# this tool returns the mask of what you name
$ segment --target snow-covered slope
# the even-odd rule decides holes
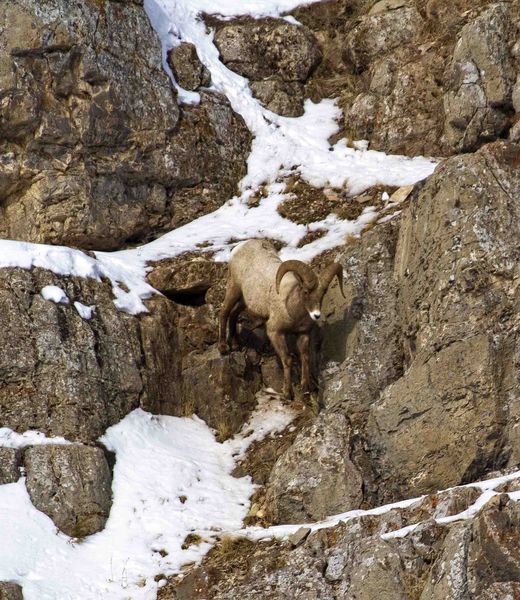
[[[217,536],[240,528],[254,487],[249,478],[236,478],[230,475],[237,461],[252,442],[286,427],[295,415],[275,399],[262,398],[251,422],[244,426],[243,433],[223,444],[219,443],[204,422],[196,417],[186,418],[155,416],[138,409],[107,431],[100,441],[117,455],[113,478],[113,506],[104,530],[81,541],[73,539],[58,531],[50,518],[33,507],[27,492],[24,477],[14,484],[0,485],[0,538],[5,541],[0,547],[0,581],[16,581],[22,585],[26,600],[93,600],[99,598],[145,600],[155,598],[158,583],[155,576],[176,573],[184,566],[199,560],[209,549]],[[0,445],[9,447],[66,442],[62,439],[46,438],[34,431],[20,436],[3,428],[0,432]],[[200,536],[200,542],[183,548],[184,540],[190,534]]]

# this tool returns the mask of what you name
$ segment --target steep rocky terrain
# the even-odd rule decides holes
[[[2,159],[0,231],[3,237],[97,249],[118,249],[125,243],[143,241],[212,210],[232,196],[241,177],[245,174],[245,161],[251,137],[242,120],[232,112],[226,99],[216,94],[207,94],[199,106],[180,108],[161,64],[161,49],[140,2],[92,1],[71,5],[67,2],[8,1],[0,9],[2,59],[0,70],[0,126]]]
[[[518,477],[493,485],[485,499],[477,487],[455,487],[515,471],[520,462],[519,430],[520,88],[520,1],[333,0],[297,8],[289,13],[296,19],[204,16],[223,64],[249,80],[253,96],[271,112],[294,118],[304,114],[307,99],[337,98],[343,114],[331,142],[365,139],[372,150],[443,158],[432,176],[409,187],[377,186],[352,199],[347,187],[317,189],[292,172],[285,182],[289,197],[277,209],[285,219],[308,226],[332,213],[355,221],[369,205],[382,212],[363,231],[312,259],[317,269],[333,258],[344,266],[345,299],[333,284],[323,307],[326,320],[315,340],[314,373],[318,389],[312,398],[296,398],[297,419],[281,434],[255,443],[234,471],[258,484],[245,525],[295,525],[287,534],[246,529],[223,538],[200,565],[161,582],[160,598],[451,599],[501,600],[520,597]],[[140,1],[5,1],[0,10],[0,237],[76,247],[93,257],[91,250],[118,250],[148,241],[216,210],[238,191],[253,137],[224,94],[211,89],[212,77],[190,42],[170,50],[165,59],[180,87],[199,94],[199,103],[183,104],[162,66],[160,45]],[[32,503],[73,539],[102,530],[110,513],[113,456],[99,441],[105,430],[139,407],[156,414],[201,417],[223,442],[239,431],[253,411],[260,389],[280,389],[281,370],[261,326],[244,316],[240,332],[241,350],[222,357],[217,349],[217,319],[226,280],[226,266],[202,247],[152,262],[146,280],[161,293],[146,300],[148,313],[130,315],[114,305],[114,280],[60,274],[49,268],[0,268],[0,426],[20,433],[32,429],[73,442],[0,448],[0,484],[11,484],[23,474]],[[410,504],[346,517],[323,528],[297,528],[348,511],[369,509],[415,497]],[[42,292],[48,285],[61,287],[68,301],[49,301]],[[9,582],[0,584],[0,598],[21,598],[20,588]],[[250,207],[258,206],[271,193],[267,185],[247,198]],[[320,229],[307,228],[299,248],[320,238]]]

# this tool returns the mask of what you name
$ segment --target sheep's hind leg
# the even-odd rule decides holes
[[[268,328],[267,326],[266,331],[268,336],[276,352],[282,363],[284,376],[283,395],[288,400],[292,399],[293,395],[291,376],[292,358],[288,349],[285,337],[282,333]]]
[[[239,344],[237,332],[237,323],[240,313],[244,310],[245,306],[244,302],[241,300],[239,300],[232,309],[229,316],[229,340],[232,350],[236,350],[239,348]]]
[[[228,319],[230,322],[230,316],[238,303],[241,301],[241,290],[229,280],[227,285],[225,297],[221,309],[219,317],[219,351],[223,354],[227,354],[230,350],[228,342],[227,329]],[[236,325],[236,319],[235,321],[235,327]]]

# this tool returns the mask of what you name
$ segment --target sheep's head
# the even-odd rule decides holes
[[[319,320],[321,313],[321,305],[323,297],[333,278],[336,274],[343,294],[342,281],[342,267],[337,263],[333,263],[324,270],[319,279],[314,272],[307,264],[297,260],[290,260],[282,263],[277,271],[276,282],[276,291],[279,293],[280,284],[284,275],[288,272],[292,272],[299,282],[301,290],[301,297],[303,302],[303,306],[311,318],[315,321]]]

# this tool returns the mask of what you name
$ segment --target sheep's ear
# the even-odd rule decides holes
[[[332,280],[335,276],[337,277],[341,292],[344,299],[345,297],[343,286],[343,269],[341,264],[334,262],[327,266],[322,273],[320,277],[320,287],[321,295],[323,296],[329,287]]]

